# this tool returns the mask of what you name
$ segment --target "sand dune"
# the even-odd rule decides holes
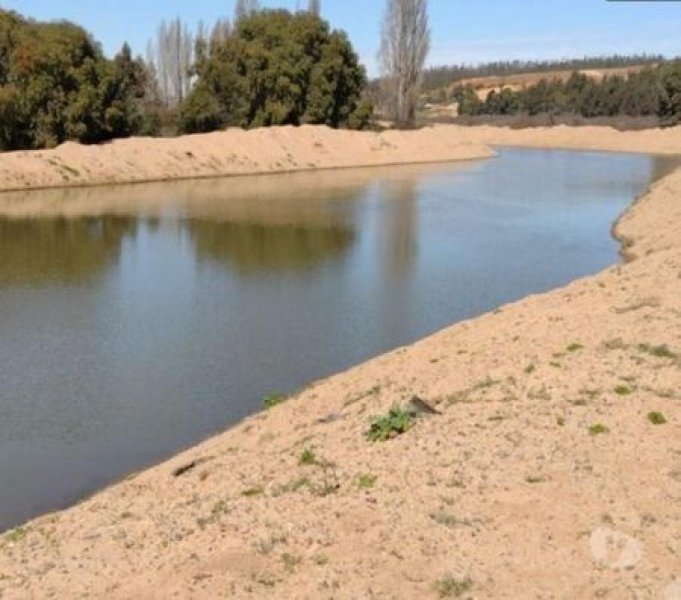
[[[681,598],[681,216],[681,169],[662,179],[623,216],[615,229],[625,245],[629,261],[554,292],[529,298],[472,321],[461,323],[422,341],[310,386],[296,397],[152,469],[131,478],[66,511],[40,518],[4,536],[0,544],[0,597],[5,598],[411,598],[462,597],[491,598]],[[436,133],[474,142],[668,152],[681,148],[678,130],[624,134],[582,129],[523,132],[445,129]],[[370,418],[417,394],[442,413],[423,417],[406,434],[384,443],[369,443],[364,436]],[[300,464],[304,449],[314,452],[313,464]]]

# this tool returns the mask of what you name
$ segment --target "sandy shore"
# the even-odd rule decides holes
[[[15,152],[0,154],[0,191],[173,180],[194,178],[291,172],[315,169],[332,169],[365,166],[380,166],[421,162],[435,162],[489,157],[492,153],[485,145],[452,137],[449,131],[439,128],[410,132],[390,131],[382,133],[341,131],[323,127],[304,126],[299,128],[278,127],[246,131],[239,129],[167,139],[131,138],[96,146],[84,146],[73,143],[66,143],[52,150]]]
[[[3,536],[0,545],[0,598],[421,598],[454,597],[497,598],[681,598],[681,412],[681,212],[681,169],[656,183],[621,219],[615,231],[625,243],[629,261],[550,293],[533,297],[449,329],[307,388],[295,397],[164,463],[106,490],[70,510],[43,517]],[[371,417],[408,402],[416,394],[440,412],[419,418],[412,429],[390,441],[372,444],[365,437]],[[585,131],[582,148],[598,141],[600,149],[670,152],[675,142],[663,131],[657,147],[645,134],[618,134],[618,148],[605,148],[607,137],[595,140]],[[514,143],[480,130],[498,143],[577,144],[577,132],[519,133]]]

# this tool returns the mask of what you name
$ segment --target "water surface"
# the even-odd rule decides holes
[[[127,473],[153,463],[259,409],[262,396],[273,391],[291,392],[308,382],[528,294],[548,290],[615,263],[619,248],[610,235],[611,223],[665,165],[649,156],[503,149],[495,160],[423,167],[408,167],[5,195],[4,209],[15,216],[0,221],[0,530],[36,514],[65,505]],[[25,218],[19,215],[47,211],[53,217]]]

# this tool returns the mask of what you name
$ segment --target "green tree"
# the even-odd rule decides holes
[[[95,142],[136,133],[142,131],[147,72],[143,60],[133,60],[128,45],[124,46],[114,61],[104,58],[100,47],[85,30],[69,22],[42,23],[24,19],[16,13],[0,10],[0,132],[0,149],[13,149],[51,147],[70,139],[86,142]]]
[[[366,121],[367,106],[360,101],[367,76],[344,32],[332,31],[327,23],[309,12],[291,13],[284,10],[263,10],[239,19],[233,34],[212,44],[208,56],[204,55],[198,69],[198,81],[180,111],[180,129],[186,132],[206,131],[230,125],[249,127],[285,124],[324,124],[335,127],[351,124],[361,127]]]

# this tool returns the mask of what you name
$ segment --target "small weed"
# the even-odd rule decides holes
[[[553,361],[549,363],[550,366],[554,368],[559,369],[561,368],[561,364],[559,362]]]
[[[443,512],[439,512],[431,515],[431,518],[437,523],[441,525],[445,526],[449,528],[454,528],[464,526],[471,526],[471,522],[466,519],[460,519],[453,515]]]
[[[524,370],[525,373],[529,375],[530,374],[534,373],[536,370],[536,366],[533,364],[529,364]]]
[[[493,387],[501,383],[499,380],[492,379],[489,375],[485,379],[477,383],[473,388],[474,391],[486,389]]]
[[[614,391],[617,395],[622,396],[626,396],[630,395],[634,392],[633,391],[629,386],[625,385],[619,385],[614,388]]]
[[[302,561],[297,557],[289,553],[284,553],[281,558],[285,568],[287,571],[292,572],[294,571],[296,566]]]
[[[609,428],[604,425],[599,423],[600,424],[595,424],[589,427],[589,431],[590,435],[595,436],[603,434],[608,434],[610,432]]]
[[[560,427],[564,427],[566,423],[565,417],[559,416],[556,421],[558,426]]]
[[[10,543],[17,543],[21,541],[28,535],[29,531],[27,528],[22,527],[18,527],[8,532],[4,535],[6,541]]]
[[[281,393],[271,393],[263,397],[262,404],[265,409],[269,409],[281,404],[287,400],[287,396]]]
[[[579,343],[572,343],[574,344],[570,344],[567,348],[567,352],[572,353],[574,353],[580,351],[584,349],[583,345]]]
[[[446,575],[435,583],[435,589],[440,598],[459,598],[471,590],[473,586],[473,582],[470,578],[458,579],[450,575]]]
[[[360,489],[369,489],[373,488],[377,480],[377,476],[372,474],[364,474],[359,477],[358,481],[358,485]]]
[[[538,476],[527,476],[526,479],[525,479],[527,483],[532,484],[537,484],[545,482],[545,478]]]
[[[315,564],[319,566],[324,566],[326,565],[330,562],[329,557],[321,553],[319,554],[314,555],[313,559],[312,559]]]
[[[308,466],[316,464],[317,460],[314,451],[308,448],[303,451],[300,456],[299,461],[300,465]]]
[[[255,497],[260,496],[264,494],[264,490],[262,487],[258,486],[258,487],[249,488],[243,491],[242,494],[245,497]]]
[[[79,177],[80,176],[80,172],[76,169],[70,166],[63,164],[65,165],[61,165],[61,168],[69,173],[74,176]]]
[[[375,442],[380,441],[387,441],[405,433],[413,426],[414,419],[413,414],[398,407],[392,407],[387,415],[375,419],[372,423],[370,429],[364,434],[369,441]]]
[[[667,420],[665,416],[660,412],[655,411],[648,414],[648,420],[654,425],[662,425],[667,424]]]
[[[678,358],[678,354],[674,352],[666,345],[652,346],[648,344],[640,344],[638,348],[641,352],[646,353],[658,358],[663,358],[674,359]]]

